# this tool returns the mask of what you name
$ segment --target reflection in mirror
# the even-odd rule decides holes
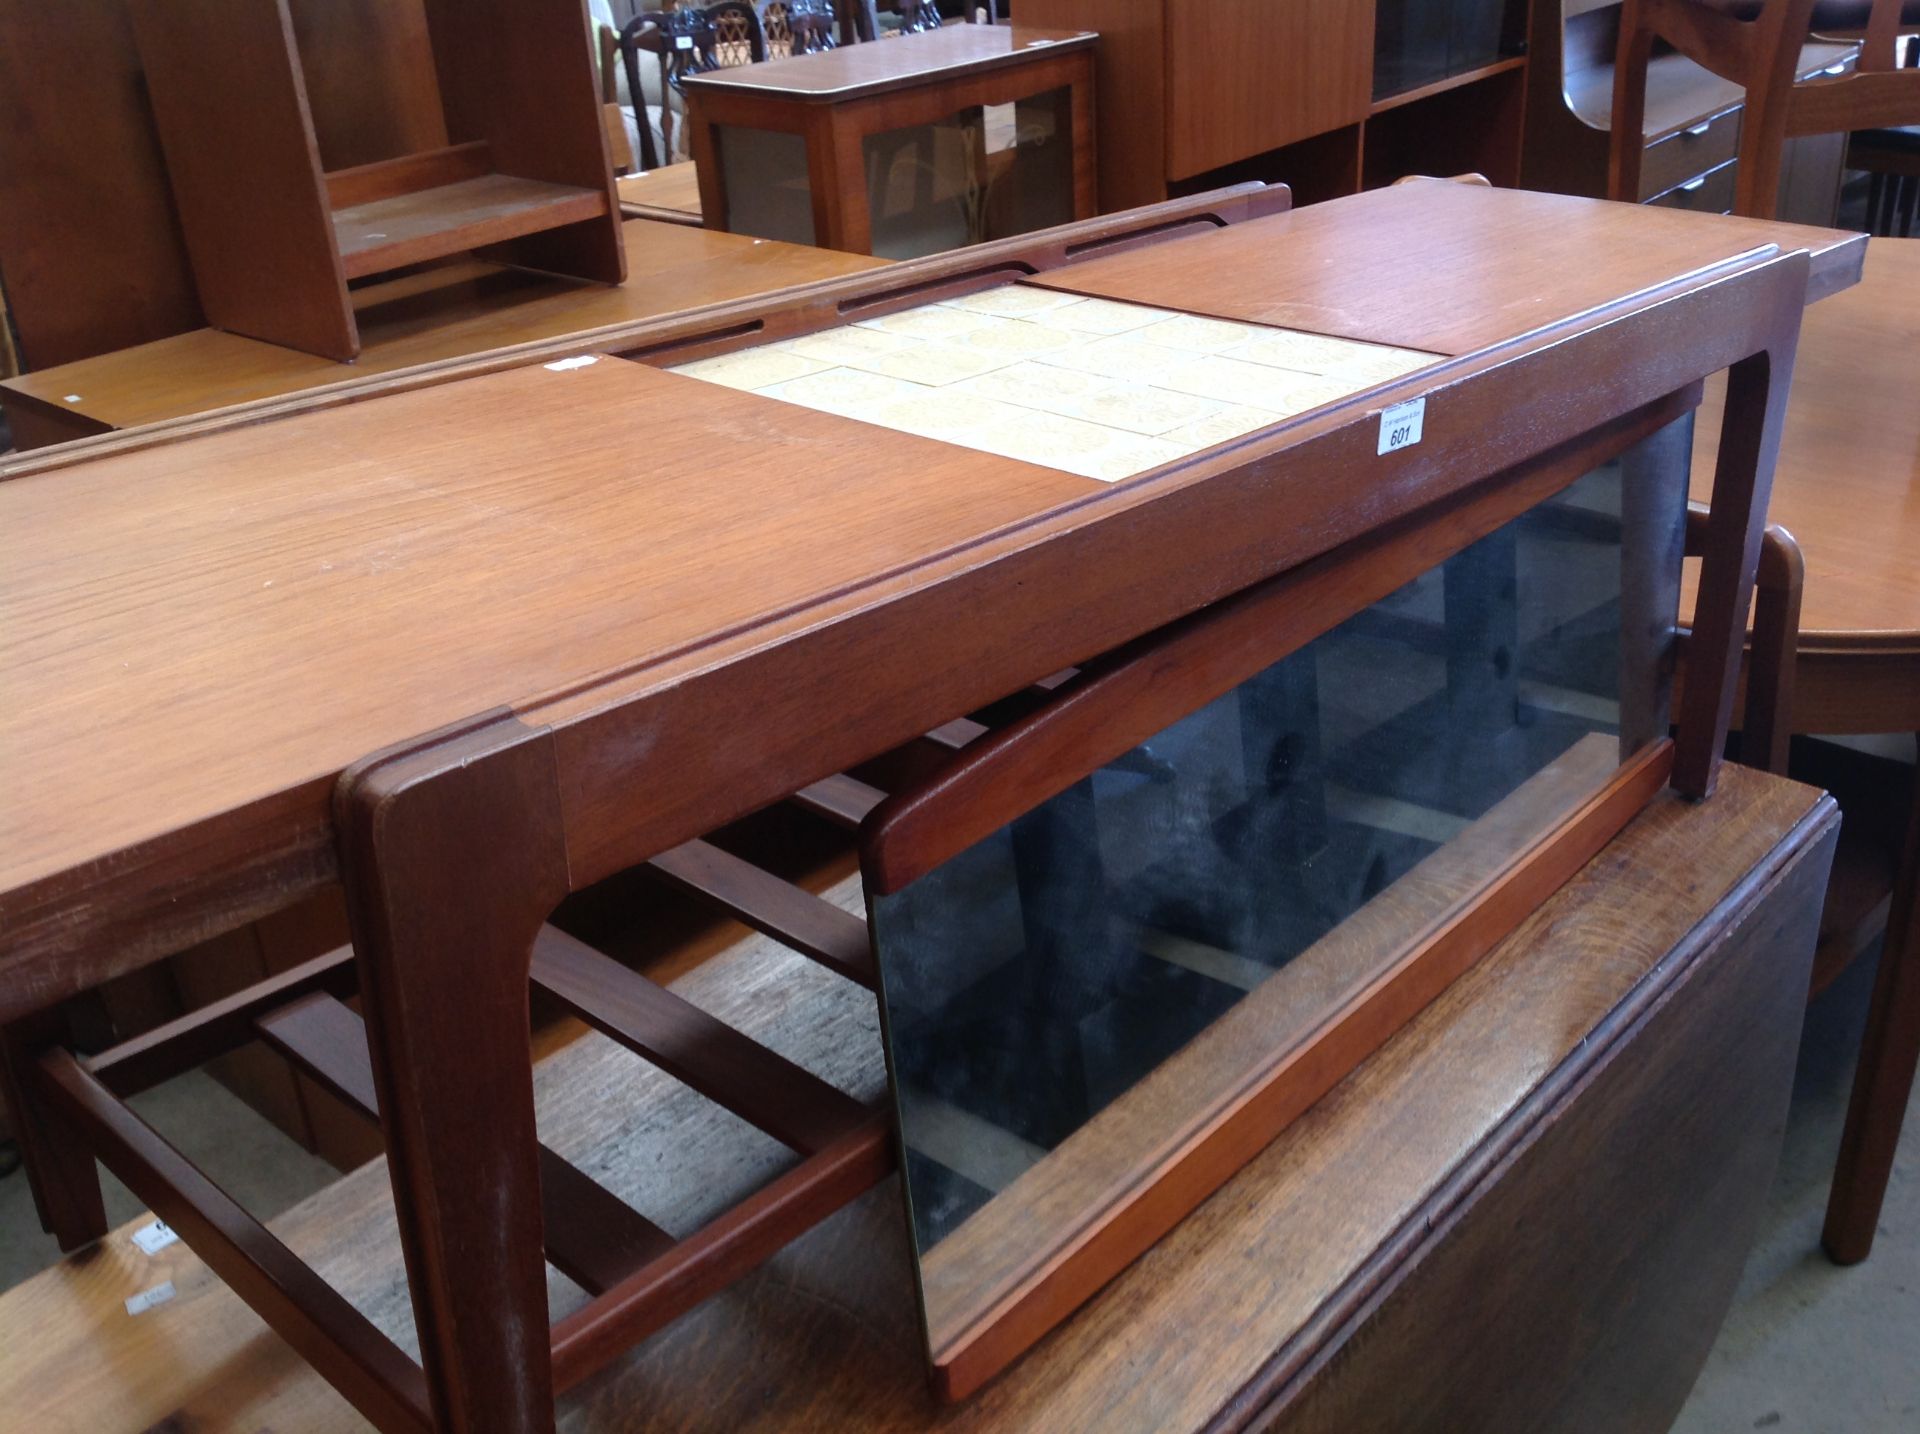
[[[1630,677],[1634,702],[1659,706],[1621,722],[1622,666],[1666,668],[1670,654],[1622,642],[1623,562],[1637,580],[1644,564],[1625,559],[1624,528],[1671,552],[1657,648],[1670,646],[1682,494],[1672,474],[1622,505],[1621,469],[1610,465],[1512,521],[898,889],[868,894],[927,1328],[934,1363],[1093,1225],[1122,1192],[1140,1187],[1283,1050],[1297,1044],[1614,782],[1628,758],[1665,732],[1665,685]]]

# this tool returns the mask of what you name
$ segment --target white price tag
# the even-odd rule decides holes
[[[175,1286],[170,1280],[125,1300],[125,1306],[130,1316],[136,1316],[173,1299],[176,1293]]]
[[[162,1221],[156,1220],[134,1232],[131,1237],[132,1242],[146,1254],[152,1256],[178,1240],[178,1234]]]
[[[692,37],[688,36],[677,36],[675,39],[675,46],[676,50],[691,50],[694,46],[694,42]]]
[[[1418,444],[1422,438],[1426,399],[1424,397],[1388,407],[1381,415],[1377,454],[1383,455]]]

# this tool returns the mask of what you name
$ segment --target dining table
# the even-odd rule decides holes
[[[1920,240],[1884,237],[1869,240],[1861,284],[1811,307],[1804,320],[1768,517],[1795,538],[1804,560],[1799,636],[1788,721],[1796,733],[1850,736],[1920,734]],[[1856,1263],[1871,1251],[1920,1052],[1920,795],[1899,830],[1891,894],[1870,884],[1862,912],[1836,887],[1815,980],[1828,979],[1884,928],[1884,942],[1822,1240],[1837,1262]],[[1721,431],[1721,389],[1711,384],[1697,418],[1693,497],[1704,497]]]

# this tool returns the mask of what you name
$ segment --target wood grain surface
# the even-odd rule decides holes
[[[10,413],[36,402],[117,430],[332,385],[508,346],[642,320],[882,266],[885,260],[635,219],[622,227],[629,258],[629,278],[616,288],[473,263],[356,292],[356,311],[364,348],[352,366],[241,336],[204,329],[18,377],[0,386],[0,401]]]
[[[1813,307],[1804,320],[1794,385],[1776,473],[1770,519],[1794,533],[1806,560],[1800,661],[1819,661],[1822,654],[1883,649],[1911,654],[1920,665],[1920,425],[1920,240],[1877,238],[1869,242],[1861,285]],[[1720,425],[1720,384],[1714,384],[1699,414],[1695,451],[1695,497],[1700,497]],[[1920,702],[1913,721],[1817,730],[1882,731],[1920,726]],[[1692,609],[1689,587],[1682,610]]]
[[[1374,10],[1373,0],[1209,0],[1205,4],[1170,4],[1166,23],[1167,109],[1166,177],[1181,179],[1364,120],[1372,94]]]
[[[851,45],[824,52],[770,60],[760,64],[722,69],[687,78],[686,85],[692,94],[727,91],[774,96],[793,101],[838,102],[936,82],[951,81],[967,75],[1037,60],[1049,55],[1094,46],[1097,37],[1090,32],[1001,26],[953,25],[901,37],[884,45]]]
[[[184,6],[161,0],[128,0],[147,88],[197,291],[210,326],[344,361],[355,357],[359,344],[326,203],[323,171],[287,4],[227,0]]]
[[[304,413],[591,351],[650,357],[673,351],[678,360],[724,349],[754,335],[811,332],[839,315],[874,314],[924,301],[927,290],[943,283],[960,292],[1182,234],[1202,232],[1288,208],[1292,197],[1285,187],[1245,183],[1137,210],[978,246],[907,265],[898,284],[861,272],[881,263],[861,256],[826,255],[806,246],[776,246],[790,253],[862,266],[840,277],[793,283],[777,294],[758,287],[745,296],[582,330],[569,327],[557,337],[530,338],[358,378],[355,368],[331,367],[335,379],[227,406],[148,424],[136,432],[99,434],[101,440],[47,454],[0,455],[0,477],[51,470],[112,452],[124,452],[297,413]],[[411,280],[394,280],[377,287],[383,296],[415,292]],[[735,250],[737,268],[764,250]],[[0,383],[0,403],[26,399]],[[71,418],[42,403],[36,416]]]
[[[152,118],[125,0],[67,0],[55,7],[33,0],[5,0],[0,5],[0,92],[6,111],[0,126],[0,206],[10,218],[0,229],[0,268],[6,275],[9,304],[26,364],[44,368],[188,330],[204,324]]]
[[[1675,279],[1637,323],[1630,303],[1348,400],[1095,496],[1078,479],[703,386],[607,360],[577,371],[522,370],[263,425],[145,446],[0,485],[0,510],[34,561],[9,568],[0,598],[16,681],[4,722],[15,782],[0,887],[12,935],[5,1003],[22,1011],[82,976],[74,954],[127,967],[283,904],[333,870],[325,791],[346,761],[398,739],[504,703],[561,727],[609,711],[613,728],[568,730],[565,781],[577,882],[635,862],[1389,520],[1687,389],[1701,374],[1773,341],[1755,294],[1804,285],[1802,256],[1713,271],[1756,232],[1790,240],[1803,232],[1616,209],[1622,232],[1644,226]],[[1557,207],[1541,219],[1529,195],[1428,183],[1327,205],[1321,214],[1351,215],[1350,239],[1452,213],[1460,197],[1510,215],[1506,252],[1546,296],[1564,267]],[[1371,468],[1378,408],[1410,389],[1438,396],[1402,480],[1349,490],[1315,475]],[[920,644],[936,612],[952,661],[937,672],[916,661],[877,674],[871,657]],[[651,752],[663,761],[637,819],[621,763]],[[697,391],[699,419],[660,429],[652,400]],[[1189,274],[1198,239],[1160,245],[1170,283]],[[770,718],[753,743],[714,744],[749,709]],[[1422,291],[1445,308],[1444,281],[1481,292],[1476,276],[1436,269]],[[1645,245],[1623,244],[1621,288],[1646,277]],[[963,255],[891,273],[973,276]],[[823,695],[852,683],[872,699],[844,713]],[[813,310],[817,327],[844,319],[854,293]],[[1310,251],[1294,284],[1326,283]],[[1513,312],[1503,337],[1521,340],[1535,319]],[[1083,576],[1069,591],[1048,580],[1059,563]],[[1219,561],[1192,564],[1190,543],[1208,543]],[[781,433],[780,464],[766,461],[767,432]],[[953,625],[953,603],[987,621]],[[1377,292],[1356,269],[1348,293]]]
[[[1507,191],[1491,204],[1480,187],[1425,181],[1366,193],[1236,227],[1204,246],[1186,242],[1092,262],[1043,283],[1125,301],[1177,304],[1194,312],[1452,354],[1494,344],[1515,333],[1573,316],[1751,247],[1778,244],[1808,248],[1814,256],[1814,296],[1851,284],[1865,248],[1864,235],[1625,206],[1569,196]],[[1514,240],[1525,229],[1527,261],[1515,263]]]
[[[1102,209],[1112,211],[1155,202],[1166,197],[1167,104],[1168,70],[1166,5],[1145,0],[1116,5],[1109,0],[1027,0],[1027,11],[1034,22],[1055,28],[1096,30],[1101,37],[1094,50],[1098,112],[1104,122],[1099,126],[1098,187]]]
[[[902,434],[884,438],[857,424],[611,358],[560,373],[537,367],[101,463],[91,470],[5,484],[10,528],[26,561],[7,566],[8,657],[34,715],[8,716],[7,768],[21,780],[0,840],[6,888],[71,865],[74,843],[121,845],[289,786],[322,786],[355,757],[493,705],[503,692],[554,692],[651,650],[676,650],[705,632],[754,622],[1078,497],[1097,486],[1084,479]],[[680,534],[685,564],[650,564],[647,583],[630,579],[636,540],[653,549]],[[250,702],[278,716],[237,743],[232,714]],[[592,592],[590,620],[547,606],[562,591]],[[658,414],[695,408],[704,421],[661,426]],[[827,563],[775,561],[798,544]],[[139,734],[158,718],[173,735],[158,745]],[[102,764],[120,731],[129,764]],[[779,462],[767,462],[766,434],[779,433]],[[46,764],[47,747],[66,747],[69,759]],[[84,543],[57,537],[78,520]]]
[[[1771,1157],[1752,1128],[1777,1129],[1782,1050],[1791,1050],[1805,950],[1794,950],[1793,900],[1778,904],[1739,965],[1714,966],[1727,923],[1772,888],[1801,900],[1818,885],[1833,809],[1808,789],[1734,768],[1709,804],[1660,797],[1598,860],[1034,1354],[968,1405],[938,1414],[924,1390],[898,1187],[882,1187],[562,1401],[561,1427],[578,1434],[623,1430],[1187,1429],[1240,1422],[1285,1388],[1284,1376],[1346,1347],[1351,1376],[1404,1376],[1397,1339],[1435,1337],[1406,1323],[1407,1307],[1446,1317],[1457,1340],[1464,1308],[1534,1334],[1512,1403],[1478,1406],[1497,1417],[1576,1390],[1582,1374],[1614,1372],[1586,1408],[1594,1428],[1652,1395],[1620,1388],[1657,1370],[1669,1386],[1719,1316],[1727,1269],[1738,1267]],[[0,1297],[0,1324],[39,1332],[0,1348],[0,1406],[35,1429],[83,1434],[174,1424],[239,1431],[358,1429],[353,1412],[180,1244],[148,1258],[125,1239],[132,1227]],[[561,1050],[535,1070],[542,1139],[655,1219],[682,1228],[783,1166],[778,1148],[597,1036]],[[863,1100],[877,1096],[883,1079],[871,997],[757,938],[682,978],[676,991]],[[1691,1217],[1644,1184],[1603,1180],[1609,1221],[1660,1211],[1627,1245],[1556,1244],[1551,1221],[1598,1207],[1554,1184],[1588,1168],[1585,1146],[1535,1175],[1500,1173],[1500,1159],[1594,1110],[1591,1122],[1626,1160],[1670,1160],[1688,1124],[1643,1143],[1647,1128],[1671,1125],[1676,1088],[1687,1112],[1747,1111],[1706,1144],[1737,1155]],[[375,1162],[273,1222],[274,1231],[406,1349],[413,1349],[385,1166]],[[1740,1031],[1767,1097],[1677,1074],[1589,1101],[1581,1077],[1602,1065],[1663,1072],[1677,1045],[1660,1026],[1643,1039],[1639,1017],[1663,1009],[1711,1034],[1731,1029],[1717,1012],[1750,1013]],[[1646,1269],[1648,1252],[1666,1258],[1665,1277],[1699,1279],[1677,1353],[1657,1330],[1615,1323],[1610,1345],[1574,1312],[1635,1308],[1593,1280]],[[1493,1347],[1427,1370],[1435,1420],[1486,1370]],[[1442,1286],[1370,1311],[1369,1292],[1432,1269]],[[165,1279],[177,1297],[134,1319],[120,1302]],[[1538,1212],[1540,1239],[1513,1244],[1505,1210]],[[550,1274],[555,1315],[579,1306],[583,1294]],[[1686,980],[1694,969],[1724,994],[1700,1007]],[[1497,1297],[1473,1304],[1486,1258],[1498,1274]],[[1301,1414],[1280,1427],[1327,1428]]]
[[[630,217],[664,219],[668,222],[699,222],[701,215],[697,166],[689,162],[669,165],[656,170],[633,174],[616,179],[616,190],[623,212]]]

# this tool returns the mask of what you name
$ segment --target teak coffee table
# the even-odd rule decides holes
[[[1037,241],[1024,271],[1081,302],[1152,306],[1427,354],[1424,367],[1317,395],[1232,439],[1094,478],[658,370],[1006,290],[1011,259],[936,259],[822,287],[749,315],[717,311],[642,362],[563,360],[268,423],[135,443],[0,485],[0,520],[26,557],[5,573],[7,819],[0,841],[0,997],[10,1086],[46,1222],[72,1247],[103,1233],[91,1162],[97,1150],[365,1414],[384,1429],[550,1429],[555,1396],[869,1188],[888,1170],[885,1124],[771,1054],[670,1004],[543,924],[558,900],[1041,680],[1368,536],[1419,534],[1449,551],[1684,416],[1708,374],[1730,369],[1729,419],[1695,632],[1696,654],[1676,744],[1637,763],[1696,799],[1713,790],[1801,305],[1856,278],[1860,236],[1428,182],[1036,270],[1073,247]],[[380,1110],[422,1355],[418,1364],[129,1114],[117,1096],[259,1031]],[[526,1040],[530,977],[773,1133],[805,1158],[679,1241],[538,1145]],[[164,1032],[82,1061],[65,1046],[57,1007],[72,995],[339,880],[354,906],[355,947]],[[553,1322],[542,1250],[592,1297]],[[356,984],[365,1008],[367,1066],[352,1013],[327,1001]]]
[[[1097,212],[1092,33],[987,25],[953,25],[888,41],[716,71],[686,79],[690,149],[698,167],[703,221],[712,228],[901,259],[1091,216]]]

